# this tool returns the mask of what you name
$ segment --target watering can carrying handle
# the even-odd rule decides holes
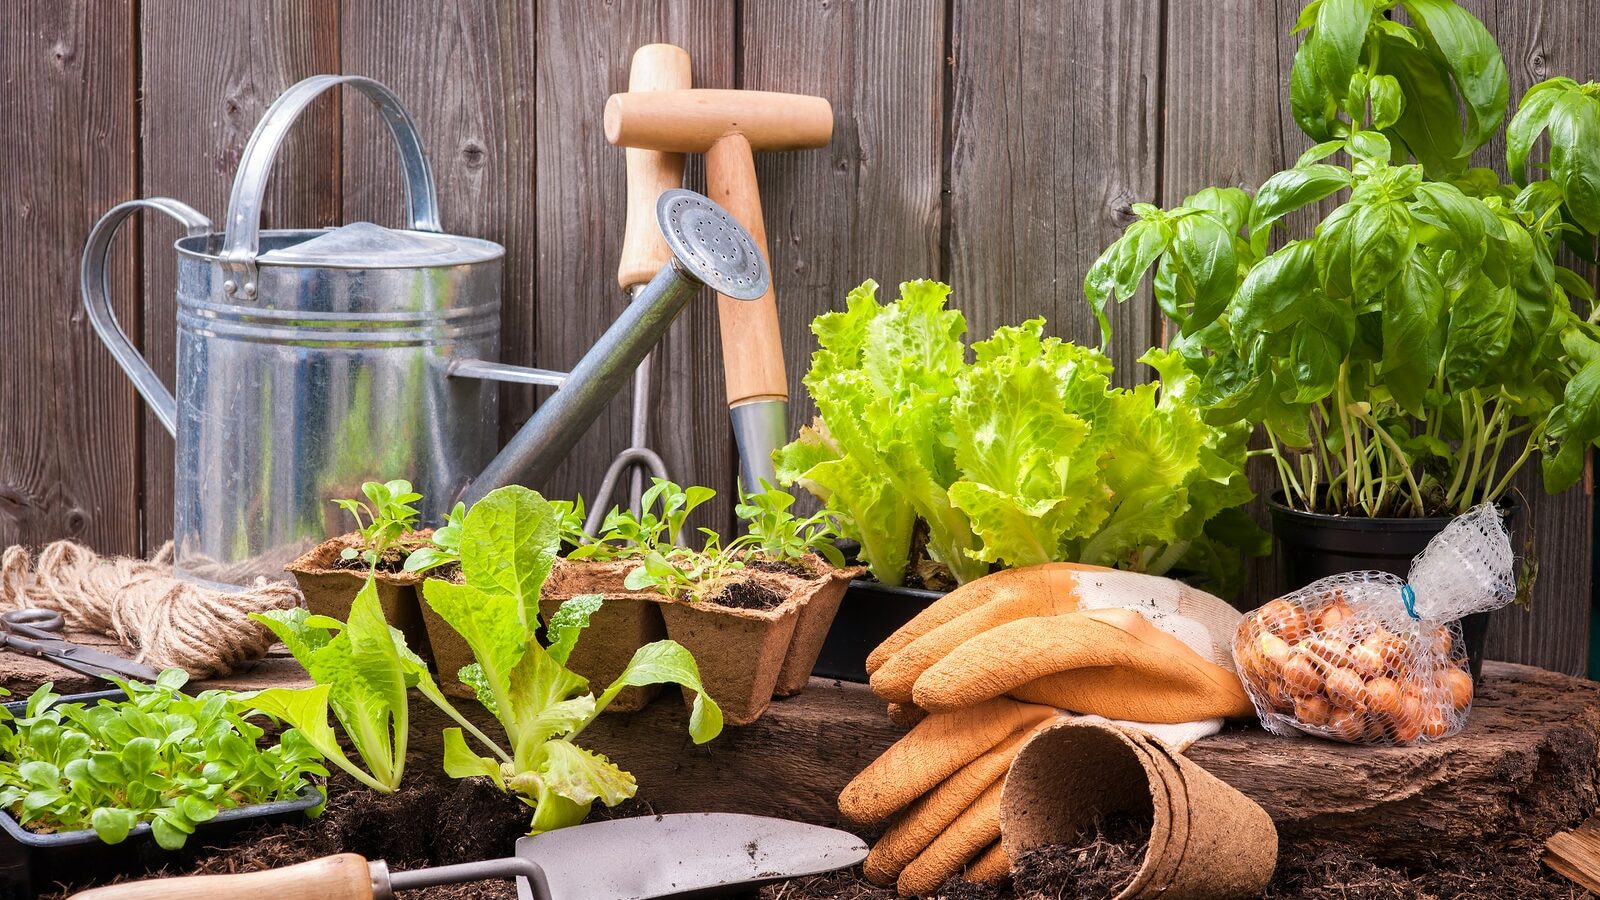
[[[86,243],[80,269],[80,293],[91,325],[169,433],[175,434],[176,406],[174,397],[126,335],[117,321],[109,299],[107,261],[112,240],[122,222],[143,207],[165,213],[184,225],[188,237],[209,234],[213,229],[212,221],[185,203],[169,198],[151,198],[124,202],[107,211],[92,229]]]
[[[244,149],[229,200],[221,258],[226,276],[223,286],[225,293],[240,300],[254,300],[257,291],[256,258],[259,251],[260,220],[265,186],[283,140],[300,114],[320,95],[334,86],[345,85],[356,88],[378,106],[398,148],[404,173],[410,228],[417,231],[441,231],[435,182],[414,121],[397,96],[383,84],[360,75],[321,75],[307,78],[290,87],[270,105]]]

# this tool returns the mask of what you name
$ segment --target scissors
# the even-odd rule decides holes
[[[67,641],[59,637],[65,625],[62,615],[54,610],[38,608],[26,608],[0,613],[0,647],[40,657],[68,669],[109,681],[115,676],[153,683],[159,674],[155,669],[111,653]]]

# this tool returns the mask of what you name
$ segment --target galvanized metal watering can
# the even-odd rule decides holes
[[[502,247],[490,241],[441,233],[434,180],[412,118],[389,88],[365,77],[324,75],[294,84],[270,106],[243,152],[222,231],[196,210],[168,197],[129,201],[108,211],[88,236],[80,274],[83,301],[94,329],[176,441],[175,566],[185,577],[228,585],[284,576],[283,566],[319,540],[350,527],[329,500],[358,495],[363,480],[407,478],[424,494],[423,521],[437,521],[458,498],[470,501],[507,482],[537,485],[554,469],[702,285],[750,301],[767,291],[767,268],[751,237],[722,209],[693,191],[668,191],[657,204],[658,220],[675,255],[569,373],[498,364]],[[410,227],[401,231],[358,222],[333,229],[260,230],[263,190],[281,143],[296,118],[317,96],[338,84],[358,91],[376,103],[400,151]],[[176,394],[166,388],[117,324],[107,297],[106,258],[120,222],[142,208],[156,209],[182,222],[188,233],[178,240]],[[497,455],[496,380],[560,386]]]

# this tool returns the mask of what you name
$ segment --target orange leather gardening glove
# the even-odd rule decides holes
[[[1252,707],[1232,667],[1230,643],[1240,615],[1215,597],[1168,579],[1071,564],[1052,564],[998,573],[972,582],[938,601],[896,633],[869,660],[873,689],[890,702],[911,703],[929,712],[948,711],[1002,695],[1077,712],[1142,722],[1172,723],[1250,715]]]

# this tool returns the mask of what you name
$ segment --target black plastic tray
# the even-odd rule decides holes
[[[154,841],[149,823],[138,823],[123,841],[114,845],[103,843],[92,829],[45,834],[28,831],[11,814],[0,812],[0,900],[32,900],[38,893],[54,892],[64,886],[82,886],[111,879],[117,875],[135,875],[192,858],[201,848],[221,844],[245,829],[261,824],[281,822],[300,816],[322,802],[321,791],[311,783],[294,799],[222,810],[214,818],[198,826],[182,850],[164,851]],[[126,696],[119,690],[64,696],[59,702],[94,703],[101,699],[122,699]],[[26,700],[4,703],[13,714],[24,712]]]
[[[815,676],[855,682],[869,681],[865,666],[867,655],[887,637],[933,602],[944,596],[944,592],[888,586],[876,581],[853,580],[846,592],[813,670]]]

